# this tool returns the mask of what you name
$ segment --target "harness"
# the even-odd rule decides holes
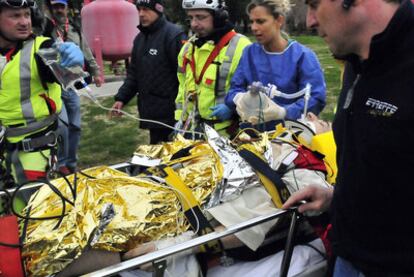
[[[19,142],[13,143],[9,142],[6,138],[9,136],[8,131],[13,129],[6,128],[4,142],[1,152],[0,157],[7,153],[6,160],[5,158],[6,173],[4,177],[11,177],[11,167],[14,166],[16,180],[18,184],[24,183],[29,181],[19,157],[19,152],[31,153],[46,150],[50,150],[50,158],[48,161],[48,167],[53,167],[56,161],[58,136],[55,131],[57,127],[57,121],[55,120],[53,124],[49,125],[46,129],[42,131],[29,136]],[[45,176],[36,176],[39,175],[31,171],[31,175],[36,178]],[[46,156],[45,159],[49,159]]]
[[[215,100],[217,104],[224,103],[226,92],[225,87],[227,78],[229,74],[233,58],[237,48],[238,43],[242,35],[238,34],[234,31],[230,31],[224,36],[221,39],[210,54],[201,71],[199,76],[196,75],[196,67],[194,53],[194,44],[188,43],[184,46],[183,55],[183,64],[179,71],[181,73],[185,73],[187,65],[189,64],[193,75],[194,81],[197,86],[200,84],[207,69],[212,64],[217,65],[215,88],[214,87]],[[189,127],[191,122],[192,129],[195,129],[198,124],[206,123],[212,126],[216,124],[223,122],[219,120],[211,120],[202,118],[198,110],[198,98],[197,96],[199,92],[185,92],[185,96],[183,106],[181,103],[177,103],[177,109],[181,109],[183,111],[181,116],[180,121],[184,127],[183,129],[188,130],[184,128]],[[228,46],[225,55],[229,59],[225,59],[222,63],[213,60],[220,54],[220,52],[227,44]],[[185,114],[191,102],[193,104],[193,108],[188,115],[185,119]],[[191,46],[193,47],[190,60],[187,56]]]
[[[4,166],[5,159],[6,143],[5,132],[6,134],[6,129],[5,127],[0,125],[0,183],[4,189],[7,189],[13,187],[14,183],[13,177],[9,174],[9,172]]]
[[[184,65],[182,66],[186,66],[188,62],[189,63],[192,70],[193,75],[196,85],[200,84],[205,72],[210,65],[219,54],[226,44],[228,44],[232,38],[236,35],[236,31],[230,31],[224,36],[223,36],[210,54],[205,63],[199,76],[197,78],[196,73],[196,64],[194,56],[194,51],[192,51],[191,56],[191,60],[187,60],[189,59],[184,56]]]
[[[19,67],[20,75],[20,103],[22,110],[23,118],[27,123],[5,126],[0,125],[2,132],[0,155],[0,162],[5,161],[5,170],[2,165],[2,173],[0,177],[4,182],[10,184],[11,166],[14,165],[17,183],[25,183],[27,179],[22,165],[18,156],[19,152],[36,152],[48,149],[51,149],[51,157],[56,158],[56,153],[57,135],[56,133],[58,116],[56,113],[56,105],[54,101],[45,94],[38,95],[45,100],[50,115],[38,121],[35,117],[34,109],[30,100],[31,96],[31,56],[34,43],[34,38],[25,42],[22,47]],[[10,142],[9,138],[15,138],[22,136],[27,136],[19,142]],[[11,59],[12,53],[10,50],[6,57],[8,63]],[[52,160],[49,160],[49,166],[53,165]],[[7,153],[7,157],[5,159],[5,153]]]
[[[286,185],[281,178],[281,174],[271,168],[268,163],[261,158],[258,154],[251,150],[247,148],[242,146],[238,151],[240,155],[256,172],[261,182],[271,197],[273,202],[277,208],[281,208],[284,202],[290,197],[290,193]]]

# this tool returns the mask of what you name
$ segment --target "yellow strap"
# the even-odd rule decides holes
[[[177,173],[170,167],[166,166],[163,170],[166,176],[164,178],[167,184],[180,192],[176,192],[176,193],[183,208],[185,215],[191,217],[188,213],[189,210],[192,209],[198,219],[199,225],[198,235],[202,235],[213,232],[214,230],[208,222],[202,213],[201,209],[198,202],[194,196],[192,192],[185,184],[181,179]],[[200,251],[205,252],[209,251],[213,253],[217,253],[222,251],[222,246],[220,241],[214,240],[200,246]],[[189,217],[187,217],[187,218],[192,226],[192,224]],[[196,228],[195,225],[191,227]]]
[[[281,208],[283,204],[283,201],[282,201],[279,193],[275,185],[271,180],[257,170],[255,170],[255,172],[259,178],[264,187],[271,197],[273,202],[277,208]],[[243,144],[245,145],[241,145],[237,150],[240,152],[243,149],[247,150],[255,155],[259,158],[263,160],[264,160],[260,154],[250,145],[246,144]],[[285,194],[290,192],[283,190],[282,189],[281,193]],[[281,195],[284,196],[286,200],[289,196],[290,195]]]
[[[174,188],[181,193],[176,192],[181,203],[183,207],[184,211],[186,211],[196,206],[200,206],[197,200],[194,196],[192,192],[185,184],[174,170],[170,167],[165,167],[164,170],[167,176],[164,178],[168,185],[172,186]]]
[[[261,182],[264,186],[266,190],[270,195],[272,199],[273,202],[277,208],[281,208],[283,204],[278,192],[275,186],[267,177],[260,173],[256,171],[256,173],[259,177]]]

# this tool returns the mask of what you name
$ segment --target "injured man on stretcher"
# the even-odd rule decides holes
[[[62,193],[61,197],[52,192],[48,186],[42,187],[31,199],[28,209],[31,218],[56,216],[56,220],[27,220],[27,231],[23,256],[28,274],[35,276],[55,275],[60,276],[75,276],[135,257],[186,241],[213,230],[220,230],[256,217],[276,212],[289,195],[307,185],[330,186],[334,182],[336,169],[334,153],[335,147],[329,125],[310,115],[305,123],[288,121],[271,133],[258,133],[253,137],[243,132],[232,141],[222,137],[209,126],[205,127],[206,141],[190,141],[179,137],[174,142],[155,145],[140,146],[134,155],[135,161],[145,166],[152,165],[137,176],[132,177],[122,172],[105,167],[89,169],[84,174],[54,181],[54,186]],[[166,276],[252,276],[278,276],[287,228],[282,218],[266,222],[222,239],[218,242],[181,252],[167,258]],[[314,233],[310,224],[303,224],[298,236],[290,265],[289,276],[302,272],[309,266],[323,261],[325,250],[322,242]],[[147,266],[127,272],[121,272],[120,276],[150,276]],[[67,203],[62,211],[65,199],[72,199]]]

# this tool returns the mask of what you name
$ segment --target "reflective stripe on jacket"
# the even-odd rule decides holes
[[[214,120],[217,118],[212,118],[210,108],[218,104],[223,103],[225,95],[229,89],[231,79],[236,69],[242,54],[243,50],[250,42],[246,37],[240,34],[236,34],[225,47],[223,47],[218,55],[215,59],[208,67],[199,85],[196,85],[190,63],[192,55],[194,55],[196,71],[196,76],[199,76],[210,54],[213,50],[215,46],[212,42],[208,42],[199,47],[195,47],[190,41],[185,44],[178,57],[178,69],[179,89],[176,101],[176,106],[175,119],[179,120],[181,117],[186,96],[188,92],[197,92],[197,109],[201,118],[207,120]],[[220,130],[230,125],[230,121],[226,121],[214,125],[216,130]],[[188,105],[186,112],[187,116],[190,111],[192,105]]]
[[[1,124],[7,127],[13,126],[26,126],[32,123],[41,121],[49,117],[51,113],[50,109],[51,105],[55,113],[60,112],[62,103],[61,100],[61,89],[59,84],[55,83],[51,84],[47,83],[47,91],[43,86],[40,78],[36,61],[35,54],[39,49],[41,44],[50,38],[40,37],[25,41],[22,47],[6,65],[1,75],[0,102],[0,120]],[[21,140],[26,136],[19,136],[17,137],[9,138],[9,142],[16,142]]]

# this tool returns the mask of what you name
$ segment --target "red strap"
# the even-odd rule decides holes
[[[11,57],[15,50],[15,48],[10,49],[6,54],[5,57],[6,57],[6,61],[9,62],[11,59]]]
[[[194,54],[194,50],[192,53],[192,57],[190,65],[193,73],[194,79],[196,84],[199,85],[202,79],[204,74],[208,67],[214,60],[218,55],[223,47],[236,35],[236,32],[233,30],[229,32],[224,36],[223,36],[210,54],[206,62],[203,67],[199,77],[197,79],[196,74],[196,68]]]
[[[44,93],[39,95],[41,96],[39,97],[41,97],[45,100],[49,110],[49,114],[53,114],[56,113],[56,104],[53,99],[52,99],[49,97]]]

